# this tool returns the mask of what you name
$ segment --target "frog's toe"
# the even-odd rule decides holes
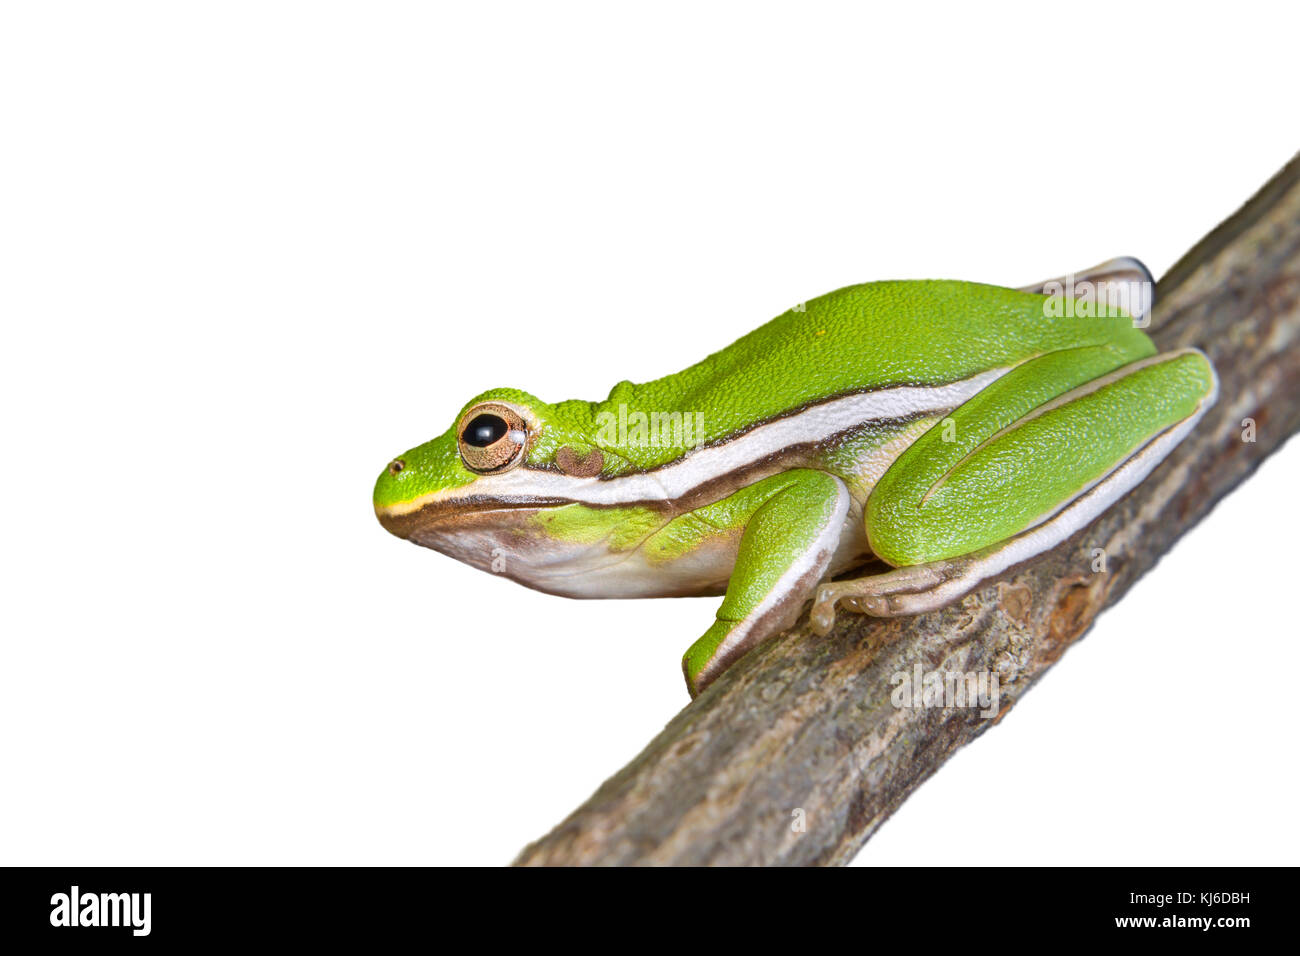
[[[887,616],[892,613],[887,596],[877,593],[873,583],[877,578],[865,578],[856,580],[824,584],[818,588],[809,619],[811,629],[820,636],[826,636],[833,628],[836,612],[836,606],[842,602],[844,608],[850,612],[875,616]]]
[[[943,561],[902,568],[856,579],[822,584],[817,590],[813,607],[810,613],[810,626],[815,633],[825,637],[834,626],[836,604],[851,612],[876,617],[904,616],[932,609],[942,604],[940,586],[949,580],[961,567],[960,562]]]
[[[835,600],[831,598],[823,598],[820,589],[817,598],[810,612],[809,620],[811,629],[820,636],[825,636],[831,632],[835,618]]]

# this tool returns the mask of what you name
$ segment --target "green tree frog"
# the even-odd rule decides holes
[[[391,533],[541,591],[582,599],[724,594],[713,623],[686,652],[682,663],[689,691],[695,696],[753,645],[792,626],[810,600],[813,630],[828,632],[837,606],[879,617],[915,614],[948,605],[981,583],[1076,533],[1147,476],[1189,431],[1217,396],[1217,378],[1206,356],[1193,348],[1159,354],[1144,331],[1151,277],[1136,259],[1117,259],[1084,273],[1018,290],[963,281],[887,281],[850,286],[799,305],[683,371],[641,384],[619,382],[604,401],[547,402],[511,387],[486,391],[465,404],[445,433],[400,455],[380,474],[373,494],[377,517]],[[855,580],[830,580],[870,561],[884,566]]]

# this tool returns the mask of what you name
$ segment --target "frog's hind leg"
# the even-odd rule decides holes
[[[955,436],[945,442],[942,421],[924,435],[889,468],[867,502],[866,523],[873,551],[897,569],[856,580],[823,584],[816,592],[810,623],[819,634],[830,631],[839,601],[852,611],[878,616],[914,615],[950,604],[986,580],[1060,543],[1087,525],[1144,479],[1193,428],[1217,394],[1217,381],[1206,357],[1190,349],[1148,357],[1066,390],[1026,411],[1039,372],[1060,373],[1055,360],[1040,369],[1027,368],[1054,358],[1050,354],[1009,373],[954,412]],[[1024,370],[1024,381],[1006,381]]]
[[[1077,298],[1087,296],[1094,302],[1117,306],[1129,314],[1135,321],[1136,328],[1146,328],[1154,301],[1155,282],[1150,272],[1142,262],[1133,257],[1119,257],[1088,269],[1057,278],[1024,286],[1019,290],[1036,294],[1070,296]]]

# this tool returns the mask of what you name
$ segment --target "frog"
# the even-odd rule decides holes
[[[1062,278],[1014,288],[962,280],[892,280],[854,284],[799,304],[683,370],[641,384],[621,380],[604,399],[548,402],[515,387],[490,388],[465,402],[443,433],[394,457],[376,479],[372,503],[381,526],[401,538],[541,592],[581,599],[722,595],[713,620],[681,658],[687,690],[695,698],[753,647],[794,627],[807,607],[813,633],[829,634],[838,609],[878,617],[912,616],[944,608],[1080,531],[1143,481],[1189,433],[1217,398],[1218,382],[1210,359],[1195,347],[1160,352],[1146,332],[1156,284],[1140,261],[1124,256]],[[511,626],[510,603],[504,601],[483,626]]]

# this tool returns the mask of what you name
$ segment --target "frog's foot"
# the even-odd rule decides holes
[[[846,581],[824,583],[817,588],[810,616],[810,624],[815,633],[824,636],[829,633],[834,623],[836,605],[841,602],[851,612],[880,617],[900,616],[918,614],[947,605],[974,587],[982,576],[972,573],[972,561],[959,558],[931,562]]]

